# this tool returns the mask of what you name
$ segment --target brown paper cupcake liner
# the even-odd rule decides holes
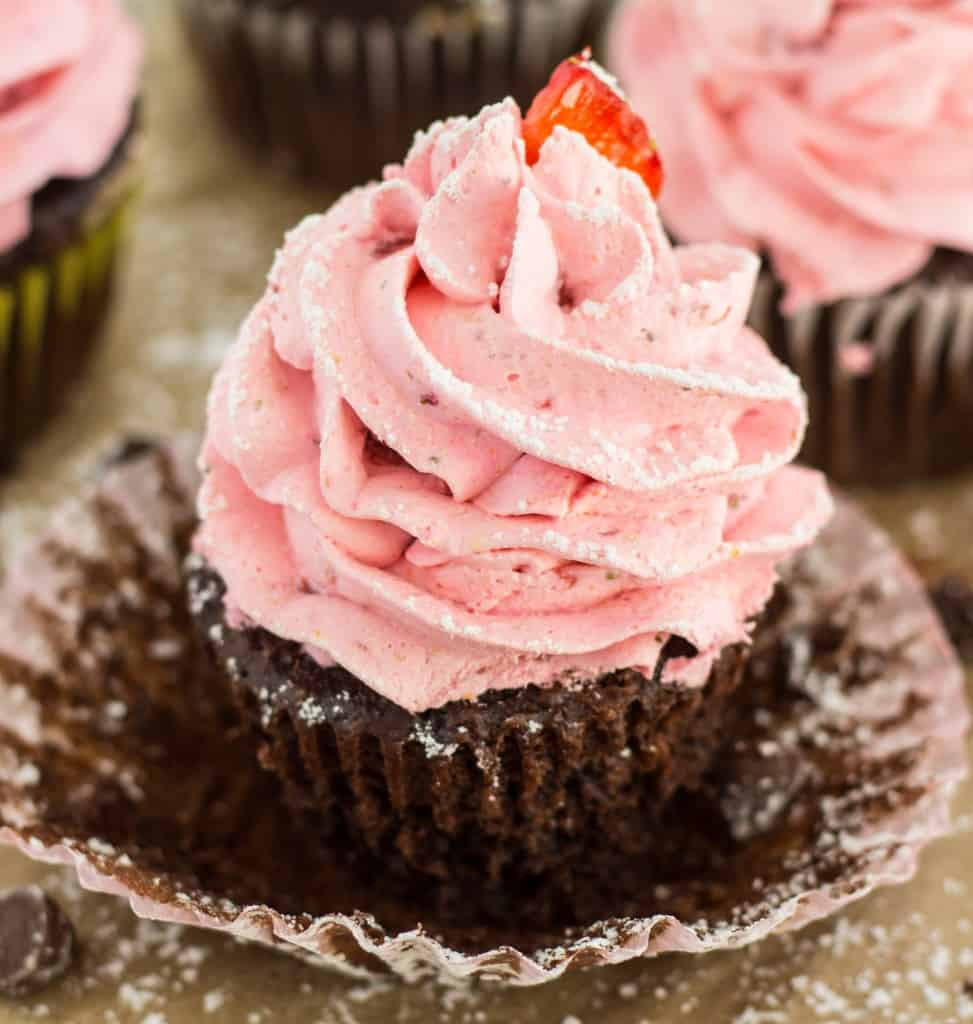
[[[969,425],[973,420],[973,260],[964,275],[925,274],[912,283],[880,296],[848,299],[811,308],[789,317],[780,312],[781,287],[768,271],[760,276],[750,321],[779,356],[799,374],[809,396],[810,426],[801,458],[828,471],[836,479],[852,483],[887,484],[956,470],[973,462]]]
[[[203,67],[215,101],[235,131],[254,151],[294,172],[339,187],[350,187],[379,176],[383,165],[403,159],[416,131],[443,117],[471,113],[510,94],[526,105],[546,82],[556,62],[598,40],[610,3],[606,0],[474,0],[458,3],[309,4],[298,2],[272,4],[258,0],[180,0],[190,42]]]
[[[920,848],[947,830],[949,796],[965,771],[966,709],[961,671],[920,585],[885,536],[846,503],[820,540],[788,567],[771,628],[761,631],[739,693],[746,707],[729,748],[696,794],[677,795],[651,839],[673,852],[651,864],[607,847],[576,873],[573,902],[551,907],[542,892],[518,891],[509,914],[484,915],[475,890],[443,880],[418,888],[348,858],[340,843],[323,844],[288,810],[271,775],[258,769],[252,737],[234,727],[218,697],[225,690],[193,634],[181,578],[195,489],[188,452],[134,447],[13,567],[0,595],[0,822],[3,838],[36,859],[73,865],[85,886],[123,896],[141,916],[213,928],[353,968],[458,979],[478,976],[534,985],[573,969],[676,950],[696,952],[739,946],[824,916],[882,884],[904,881],[914,872]]]
[[[573,865],[590,857],[592,843],[650,857],[659,847],[646,850],[645,833],[654,828],[676,790],[698,788],[732,727],[745,658],[743,647],[729,648],[717,663],[705,688],[697,689],[661,682],[663,659],[652,679],[634,670],[616,672],[577,686],[492,692],[473,702],[455,702],[414,716],[385,699],[342,668],[323,669],[297,646],[257,629],[235,630],[226,625],[220,577],[202,565],[190,574],[190,596],[199,630],[225,673],[228,687],[259,745],[261,763],[281,779],[288,802],[323,842],[341,841],[368,850],[388,869],[412,872],[418,886],[426,874],[493,888],[495,901],[524,883],[569,891]]]
[[[136,143],[132,128],[106,170],[87,188],[87,182],[45,202],[38,212],[41,221],[30,238],[0,260],[0,470],[13,464],[22,445],[62,406],[68,389],[86,362],[110,306],[116,266],[135,189]]]

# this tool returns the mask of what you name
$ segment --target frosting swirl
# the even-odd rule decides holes
[[[210,396],[197,550],[225,579],[231,622],[254,623],[303,645],[322,662],[337,661],[387,698],[414,712],[496,688],[538,685],[634,665],[651,672],[668,637],[678,634],[699,649],[698,657],[670,662],[667,672],[688,685],[702,684],[718,649],[747,635],[746,621],[764,605],[773,587],[776,561],[812,539],[831,511],[822,477],[786,465],[798,451],[807,418],[799,382],[744,324],[759,261],[744,250],[717,245],[671,248],[642,179],[605,161],[580,135],[557,128],[532,168],[525,163],[519,109],[508,101],[420,133],[404,165],[387,168],[383,182],[354,191],[292,232],[273,267],[270,284],[218,373]]]
[[[637,110],[650,120],[671,174],[661,205],[669,226],[684,240],[716,239],[767,249],[786,288],[786,308],[791,311],[809,303],[878,292],[907,280],[926,263],[936,245],[973,252],[973,145],[973,9],[967,0],[811,0],[804,2],[717,3],[713,0],[630,0],[617,17],[612,33],[613,59]]]
[[[30,233],[31,196],[54,177],[84,178],[96,172],[107,160],[126,127],[136,92],[142,46],[136,27],[115,0],[0,0],[0,252],[10,249]]]

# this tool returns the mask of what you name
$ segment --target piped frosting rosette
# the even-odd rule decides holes
[[[30,233],[31,196],[54,177],[84,178],[96,172],[107,160],[126,127],[136,94],[143,44],[133,22],[116,0],[0,0],[0,252],[13,247]]]
[[[384,181],[351,192],[324,215],[310,217],[289,236],[260,300],[216,377],[210,399],[197,548],[225,582],[232,625],[255,625],[302,645],[323,664],[339,663],[382,695],[414,713],[493,689],[567,682],[630,666],[652,674],[670,637],[681,637],[698,653],[666,662],[666,678],[701,686],[719,649],[740,640],[773,591],[776,563],[812,540],[832,511],[824,480],[812,471],[791,467],[807,422],[800,383],[744,324],[759,262],[745,250],[713,244],[671,248],[643,180],[606,160],[578,133],[556,128],[533,167],[526,164],[519,109],[511,100],[421,132],[403,165],[387,168]]]
[[[662,205],[668,223],[681,238],[736,241],[766,248],[786,289],[786,309],[791,314],[808,305],[883,292],[917,275],[939,245],[973,253],[973,223],[968,213],[973,195],[972,103],[973,9],[968,0],[829,0],[734,3],[705,0],[629,0],[620,6],[610,37],[613,62],[640,113],[651,120],[672,177]]]

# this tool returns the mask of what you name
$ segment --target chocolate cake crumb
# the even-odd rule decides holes
[[[973,663],[973,585],[963,577],[956,575],[946,575],[930,587],[930,596],[953,643],[964,661]]]
[[[25,886],[0,893],[0,995],[16,997],[28,995],[41,990],[66,973],[75,961],[76,941],[73,925],[58,905],[39,886]]]

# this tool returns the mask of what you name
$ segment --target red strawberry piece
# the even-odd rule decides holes
[[[536,163],[543,145],[558,125],[582,134],[597,151],[618,166],[627,168],[640,175],[655,197],[659,195],[663,181],[662,162],[644,121],[634,112],[609,75],[592,58],[588,49],[564,61],[555,70],[547,86],[537,94],[524,120],[523,133],[529,165]]]

